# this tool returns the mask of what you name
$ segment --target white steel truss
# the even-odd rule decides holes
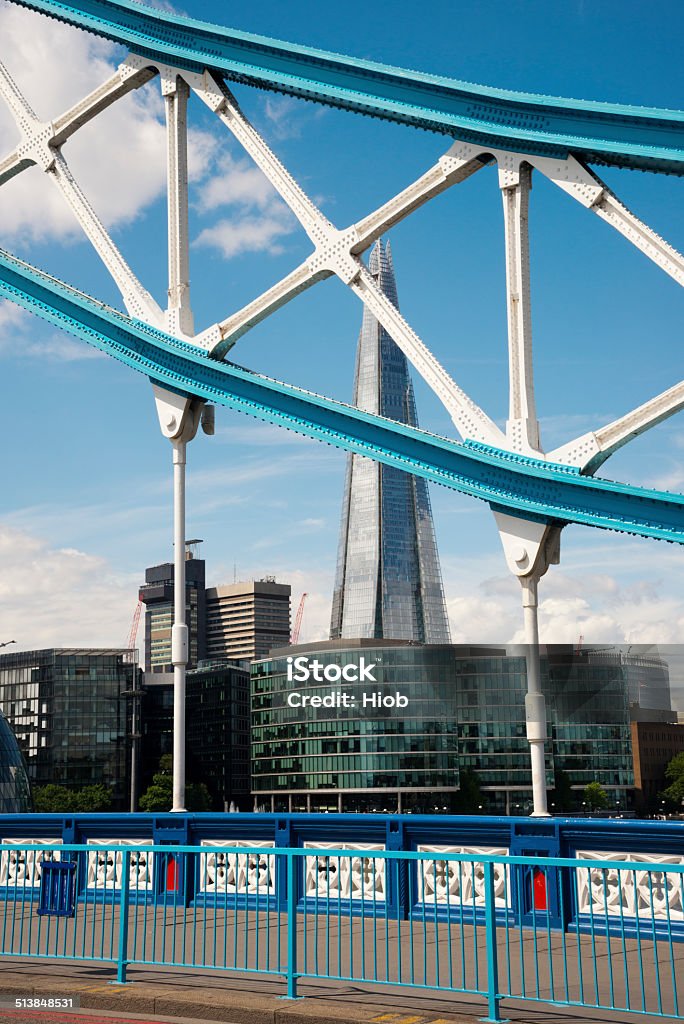
[[[621,233],[679,284],[684,284],[684,257],[626,208],[598,176],[570,155],[566,160],[511,153],[456,141],[433,166],[390,200],[346,229],[337,229],[297,183],[243,113],[226,84],[207,72],[200,74],[170,67],[131,53],[110,78],[50,123],[40,121],[5,68],[0,64],[0,90],[21,132],[21,143],[0,162],[0,185],[34,163],[50,175],[118,286],[128,313],[223,357],[250,329],[319,281],[335,275],[371,310],[448,410],[461,437],[572,465],[591,473],[619,447],[683,407],[683,381],[611,423],[572,440],[545,455],[541,442],[535,404],[532,349],[529,244],[527,215],[533,168]],[[509,369],[509,411],[505,433],[455,382],[400,313],[383,294],[359,257],[382,235],[444,190],[467,179],[494,159],[498,166],[504,211]],[[269,289],[218,323],[195,335],[190,298],[187,150],[187,102],[191,89],[212,109],[258,166],[306,231],[315,248],[310,257]],[[169,286],[165,312],[142,285],[96,215],[69,168],[60,149],[77,130],[121,98],[151,80],[159,73],[167,118],[168,235]]]

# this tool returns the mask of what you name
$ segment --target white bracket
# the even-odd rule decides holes
[[[523,582],[524,577],[540,579],[552,564],[558,564],[560,560],[560,541],[561,527],[522,518],[498,511],[493,512],[509,570]]]
[[[161,430],[163,435],[170,440],[176,442],[188,442],[195,437],[202,417],[203,401],[172,392],[153,382],[152,384],[155,402]]]

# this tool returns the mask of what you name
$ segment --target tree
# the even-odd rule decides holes
[[[606,791],[600,783],[595,781],[588,784],[584,790],[584,799],[589,810],[591,811],[605,809],[608,805],[608,796]]]
[[[83,812],[103,812],[111,809],[112,803],[112,793],[104,784],[100,783],[84,787],[84,788],[74,794],[76,799],[76,810]]]
[[[209,811],[212,809],[212,799],[208,788],[205,783],[193,783],[186,786],[186,808],[190,811],[194,811],[198,812]]]
[[[140,810],[148,812],[165,811],[170,811],[173,805],[172,755],[166,754],[160,759],[159,770],[153,776],[151,785],[141,796],[139,802]]]
[[[668,801],[668,803],[681,807],[684,800],[684,751],[674,757],[668,764],[665,769],[665,777],[671,784],[662,792],[661,797]]]
[[[171,755],[167,754],[160,759],[158,772],[153,775],[152,782],[139,801],[139,806],[142,811],[153,812],[170,811],[173,805],[173,761]],[[188,783],[186,787],[186,808],[190,811],[206,811],[211,810],[212,802],[208,787],[203,783]]]
[[[35,811],[39,813],[70,813],[76,811],[76,796],[75,792],[65,787],[54,783],[33,789],[32,794]]]
[[[460,785],[458,793],[456,794],[455,803],[456,813],[463,814],[478,814],[480,805],[481,807],[484,803],[479,776],[475,771],[469,768],[465,768],[459,772]]]
[[[100,812],[110,810],[112,803],[111,791],[104,785],[100,783],[74,790],[57,784],[50,784],[34,789],[33,794],[34,809],[39,813],[57,813]]]
[[[575,805],[575,794],[571,787],[570,779],[566,771],[560,770],[555,770],[555,787],[549,794],[548,805],[555,804],[555,812],[567,812],[573,810]]]

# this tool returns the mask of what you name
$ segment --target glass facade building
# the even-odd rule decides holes
[[[186,774],[189,783],[205,782],[211,794],[214,811],[228,808],[231,802],[244,811],[250,809],[249,752],[249,671],[247,664],[206,661],[186,674]],[[142,792],[149,785],[163,755],[173,752],[173,675],[146,674],[142,704]]]
[[[146,568],[145,583],[139,590],[139,600],[145,604],[145,672],[165,673],[173,670],[171,651],[171,638],[174,609],[174,566],[172,562]],[[206,612],[205,563],[203,559],[194,557],[194,551],[190,547],[186,552],[186,623],[188,627],[188,666],[193,667],[206,656]]]
[[[0,813],[4,814],[15,813],[23,813],[31,810],[30,792],[26,765],[15,737],[5,717],[0,714]]]
[[[347,464],[337,568],[331,615],[331,638],[371,638],[404,639],[424,643],[448,643],[450,637],[428,490],[426,480],[352,453]],[[365,307],[357,351],[353,402],[359,409],[412,425],[417,425],[415,400],[406,357],[373,315]],[[390,249],[379,241],[372,250],[368,268],[384,293],[398,309],[396,285]]]
[[[127,808],[130,779],[130,699],[126,694],[133,689],[136,669],[126,650],[78,649],[50,649],[0,655],[0,706],[12,729],[25,759],[31,785],[35,787],[54,783],[75,789],[101,782],[111,790],[114,809]]]
[[[427,812],[458,809],[461,780],[466,771],[476,774],[488,812],[526,813],[531,805],[532,783],[525,720],[526,664],[524,647],[472,647],[340,640],[272,651],[270,658],[252,664],[252,786],[256,802],[273,810],[410,810]],[[609,791],[611,802],[627,807],[634,785],[631,743],[629,658],[621,655],[597,658],[568,646],[542,647],[542,683],[547,702],[546,775],[549,790],[558,785],[560,772],[575,791],[596,780]],[[321,679],[298,680],[297,673],[303,662],[312,670],[316,661]],[[372,677],[360,682],[346,681],[341,674],[358,675],[363,665]],[[312,706],[303,697],[328,698],[327,705]]]
[[[205,560],[196,557],[196,547],[200,541],[187,542],[185,569],[186,577],[186,621],[188,628],[188,668],[194,668],[202,661],[234,661],[263,657],[274,647],[288,643],[290,638],[290,585],[279,583],[271,577],[259,580],[242,581],[205,589]],[[145,604],[145,674],[172,672],[171,639],[174,611],[174,567],[171,562],[145,569],[145,584],[139,589],[139,600]]]

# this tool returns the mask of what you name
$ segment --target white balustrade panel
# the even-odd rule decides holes
[[[436,905],[460,905],[477,909],[484,908],[486,903],[484,862],[434,860],[417,861],[418,902]],[[432,845],[419,845],[417,851],[423,853],[441,853],[494,856],[508,856],[509,848]],[[511,893],[509,865],[494,862],[494,877],[495,907],[511,908]]]
[[[32,888],[40,886],[41,872],[41,863],[45,861],[60,860],[60,851],[53,848],[62,844],[62,838],[4,838],[1,842],[16,845],[22,844],[46,847],[40,850],[20,850],[2,851],[0,858],[0,886],[10,886],[20,888]]]
[[[575,857],[589,862],[586,868],[582,867],[577,869],[578,912],[603,917],[607,914],[611,916],[640,917],[671,922],[684,920],[684,874],[657,870],[657,865],[684,865],[684,856],[664,854],[617,853],[597,851],[576,851]],[[603,869],[598,866],[591,868],[591,860],[625,862],[625,869]]]
[[[386,862],[384,858],[374,858],[370,856],[331,856],[306,856],[305,896],[329,899],[357,899],[382,901],[386,900]],[[329,842],[311,842],[303,844],[305,848],[313,848],[320,850],[333,849],[370,854],[374,851],[385,851],[385,845],[373,844]]]
[[[154,844],[151,839],[94,839],[88,840],[88,846],[103,847],[87,852],[87,888],[99,891],[121,889],[123,865],[123,851],[120,847],[131,846],[145,846]],[[153,887],[153,868],[154,854],[141,851],[130,851],[130,891],[151,891]]]
[[[237,847],[247,852],[241,853],[225,849],[210,850],[200,855],[200,867],[199,892],[220,895],[275,895],[275,870],[276,856],[260,853],[250,853],[249,849],[274,848],[274,842],[251,842],[240,840],[202,840],[201,847]]]

